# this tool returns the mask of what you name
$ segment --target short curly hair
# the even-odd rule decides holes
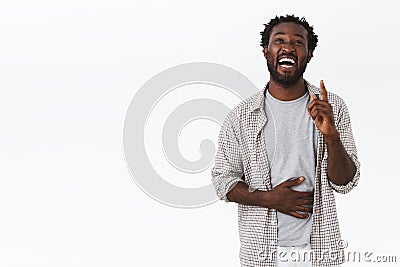
[[[308,48],[311,53],[312,54],[317,45],[318,39],[318,35],[315,34],[313,26],[310,26],[308,22],[306,21],[304,17],[300,18],[293,15],[288,15],[284,16],[276,16],[275,18],[271,19],[269,23],[268,24],[264,24],[265,28],[264,31],[260,32],[261,38],[261,44],[260,44],[263,48],[268,46],[271,31],[273,27],[280,23],[289,22],[297,23],[298,24],[302,26],[307,30],[308,34]]]

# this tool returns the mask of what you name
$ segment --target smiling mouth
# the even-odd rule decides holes
[[[281,57],[283,58],[279,59],[278,63],[282,68],[286,68],[285,69],[294,67],[294,66],[296,62],[296,60],[292,58],[288,57]]]

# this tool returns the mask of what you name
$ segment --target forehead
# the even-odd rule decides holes
[[[270,34],[271,37],[278,34],[289,35],[295,35],[303,37],[305,39],[307,39],[308,32],[307,32],[306,28],[299,24],[292,22],[283,22],[274,26],[271,31]]]

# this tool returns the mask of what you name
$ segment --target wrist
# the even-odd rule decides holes
[[[268,191],[263,191],[259,192],[261,193],[260,197],[261,201],[261,206],[267,208],[271,208],[271,193],[268,189]]]
[[[339,141],[340,141],[340,135],[338,131],[333,132],[335,133],[325,134],[324,137],[325,140],[327,144],[331,143],[335,143]]]

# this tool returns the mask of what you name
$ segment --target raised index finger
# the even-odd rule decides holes
[[[323,80],[321,80],[320,83],[321,92],[322,96],[321,95],[321,100],[326,101],[328,101],[327,92],[325,87],[324,84]]]

